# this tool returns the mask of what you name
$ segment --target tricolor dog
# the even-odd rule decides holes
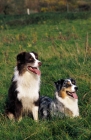
[[[76,93],[78,89],[78,86],[77,88],[76,83],[74,79],[68,78],[70,79],[61,79],[56,82],[55,83],[56,90],[55,94],[55,98],[54,99],[48,98],[50,97],[44,96],[40,97],[39,106],[39,111],[40,115],[43,119],[52,117],[53,116],[57,116],[62,117],[64,116],[75,117],[79,116],[78,100],[78,97]]]
[[[26,114],[32,114],[34,120],[36,121],[38,120],[38,116],[39,100],[40,81],[41,73],[39,69],[39,66],[41,66],[41,62],[38,60],[38,56],[37,53],[33,52],[23,52],[17,55],[17,64],[14,70],[14,75],[11,82],[11,85],[8,92],[8,100],[6,106],[6,113],[8,117],[10,120],[14,119],[19,121],[21,120],[23,115]]]

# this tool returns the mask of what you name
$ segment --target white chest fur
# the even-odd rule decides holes
[[[71,97],[67,97],[64,99],[63,100],[60,96],[59,98],[57,91],[55,94],[56,94],[56,98],[67,108],[71,111],[72,111],[73,117],[75,117],[79,116],[79,112],[78,103],[78,99],[71,99]]]
[[[66,97],[63,102],[65,107],[69,109],[71,112],[72,110],[73,116],[74,117],[80,116],[79,115],[78,103],[78,99],[69,99],[72,97],[67,98],[69,97]]]
[[[21,76],[19,74],[17,70],[15,70],[14,79],[13,81],[17,81],[17,88],[16,90],[18,91],[18,95],[17,96],[18,100],[22,102],[23,108],[24,109],[31,110],[33,103],[38,100],[39,96],[40,82],[40,76],[36,74],[30,73],[27,71]]]

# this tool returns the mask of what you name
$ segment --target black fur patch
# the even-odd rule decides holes
[[[20,118],[18,117],[21,116],[22,105],[20,101],[17,99],[17,95],[18,93],[16,89],[16,86],[17,82],[12,82],[12,83],[9,89],[8,94],[8,99],[6,103],[6,115],[8,112],[12,113],[15,117],[16,119]]]

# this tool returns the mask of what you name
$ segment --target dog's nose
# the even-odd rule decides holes
[[[78,87],[75,87],[76,92],[78,89]]]
[[[41,66],[43,64],[40,62],[38,62],[38,66]]]

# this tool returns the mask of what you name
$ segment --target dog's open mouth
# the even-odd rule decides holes
[[[34,67],[28,66],[27,69],[28,67],[28,71],[30,71],[36,74],[40,75],[41,74],[40,70],[36,67]]]
[[[78,99],[78,97],[76,93],[77,92],[71,92],[67,91],[66,93],[70,96],[74,98],[74,99]]]

